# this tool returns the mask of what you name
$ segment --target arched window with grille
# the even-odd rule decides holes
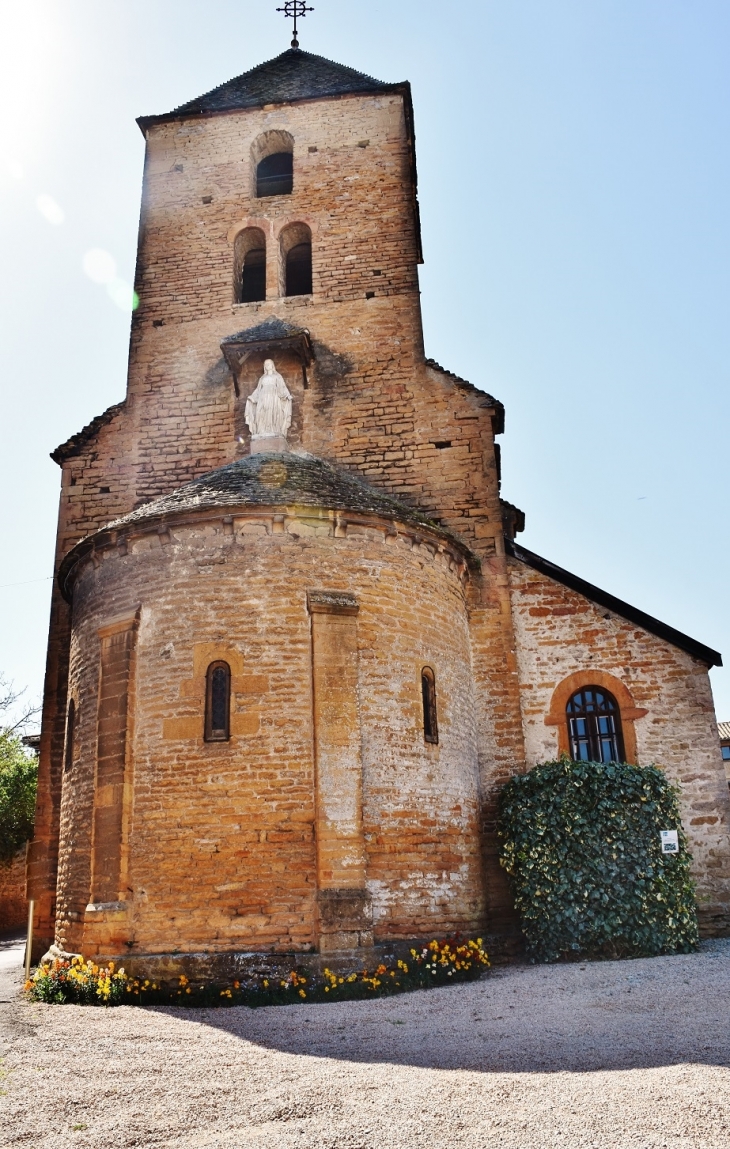
[[[229,665],[222,661],[217,661],[210,664],[207,671],[206,686],[205,741],[227,741],[230,737],[230,711],[231,673]]]
[[[625,760],[621,723],[620,709],[613,695],[606,690],[595,686],[585,686],[573,694],[567,703],[566,712],[571,757],[574,761],[621,762]]]
[[[438,726],[435,679],[434,671],[429,667],[424,667],[421,672],[421,683],[423,714],[423,734],[425,743],[438,744]]]

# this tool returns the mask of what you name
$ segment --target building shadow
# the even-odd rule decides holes
[[[704,943],[700,954],[625,961],[556,966],[513,966],[494,970],[477,983],[358,1002],[259,1008],[163,1009],[189,1024],[209,1026],[263,1048],[297,1055],[361,1063],[387,1063],[433,1069],[502,1073],[544,1073],[614,1071],[663,1067],[685,1063],[730,1066],[730,1029],[726,1022],[730,988],[730,941]]]

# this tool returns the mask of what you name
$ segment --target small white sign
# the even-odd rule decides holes
[[[660,832],[662,851],[663,854],[675,854],[679,852],[678,830],[664,830]]]

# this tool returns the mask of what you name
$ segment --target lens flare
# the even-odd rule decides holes
[[[120,278],[116,277],[106,284],[106,289],[108,294],[115,304],[123,311],[134,311],[138,307],[139,301],[137,294],[130,285]]]
[[[50,224],[57,226],[63,223],[65,218],[65,213],[58,203],[51,196],[43,194],[36,197],[36,205],[39,211]]]
[[[82,263],[84,272],[94,282],[100,284],[110,284],[116,279],[117,271],[116,261],[112,255],[103,249],[95,248],[85,252]]]

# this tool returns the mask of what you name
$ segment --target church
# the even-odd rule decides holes
[[[35,900],[34,958],[50,947],[128,961],[289,954],[366,954],[379,944],[458,932],[500,940],[515,936],[514,909],[498,857],[497,796],[509,777],[564,752],[578,759],[659,765],[680,789],[683,824],[691,843],[702,932],[717,936],[730,930],[730,814],[708,671],[721,660],[715,651],[519,545],[524,513],[500,497],[500,447],[505,415],[501,401],[425,356],[417,277],[421,254],[413,105],[409,83],[386,83],[296,47],[168,113],[138,119],[146,146],[127,394],[52,453],[62,477],[43,718],[36,827],[28,858],[28,896]]]

